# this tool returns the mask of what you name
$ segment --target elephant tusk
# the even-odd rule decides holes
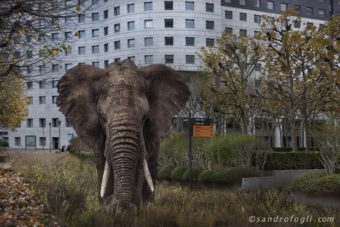
[[[144,175],[149,186],[151,191],[154,192],[154,187],[153,183],[149,169],[146,159],[144,159],[144,169],[143,167],[144,171]]]
[[[109,167],[107,159],[105,163],[104,171],[101,184],[101,189],[100,194],[101,198],[103,198],[105,193],[109,177]]]

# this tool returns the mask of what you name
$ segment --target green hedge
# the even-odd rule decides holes
[[[293,182],[292,185],[292,189],[293,191],[304,192],[327,193],[340,193],[340,174],[327,175],[326,173],[309,173],[311,174],[306,174],[296,178]]]
[[[252,177],[257,176],[257,173],[255,169],[251,168],[247,168],[231,167],[233,168],[229,168],[216,171],[208,170],[203,171],[199,176],[198,181],[204,183],[217,183],[230,184],[241,183],[242,178],[245,177]]]
[[[185,167],[176,167],[176,169],[175,167],[171,173],[171,179],[174,180],[182,181],[183,177],[183,175],[186,171],[189,168]]]
[[[264,167],[264,170],[277,170],[298,169],[322,169],[323,167],[319,159],[319,153],[317,152],[269,152],[267,161]]]
[[[195,167],[193,168],[192,169],[192,179],[195,183],[196,181],[197,183],[199,176],[203,170],[202,168]],[[185,181],[190,181],[190,172],[188,168],[184,173],[182,177],[182,180]]]
[[[158,179],[163,180],[171,180],[171,174],[175,167],[173,166],[164,166],[160,168],[157,175]]]

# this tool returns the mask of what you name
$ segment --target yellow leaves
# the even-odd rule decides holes
[[[82,9],[81,8],[80,4],[77,4],[76,9],[78,12]]]

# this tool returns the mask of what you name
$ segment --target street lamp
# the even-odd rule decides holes
[[[51,153],[51,147],[52,143],[51,138],[51,122],[49,122],[49,150]]]
[[[59,139],[58,144],[58,150],[60,153],[60,147],[61,149],[60,143],[61,145],[61,137],[60,139],[61,133],[61,120],[58,120],[58,125],[59,129],[58,127],[59,133],[58,141]]]

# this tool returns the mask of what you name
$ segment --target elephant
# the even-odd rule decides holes
[[[142,203],[152,202],[154,198],[157,169],[157,158],[160,147],[160,140],[166,134],[174,116],[184,107],[191,93],[187,85],[176,71],[167,66],[160,64],[155,64],[139,68],[130,60],[126,60],[110,64],[107,68],[103,69],[90,65],[80,64],[67,71],[58,82],[58,97],[57,104],[60,110],[72,126],[79,137],[94,152],[98,182],[97,186],[100,205],[114,204],[123,209],[139,208]]]

